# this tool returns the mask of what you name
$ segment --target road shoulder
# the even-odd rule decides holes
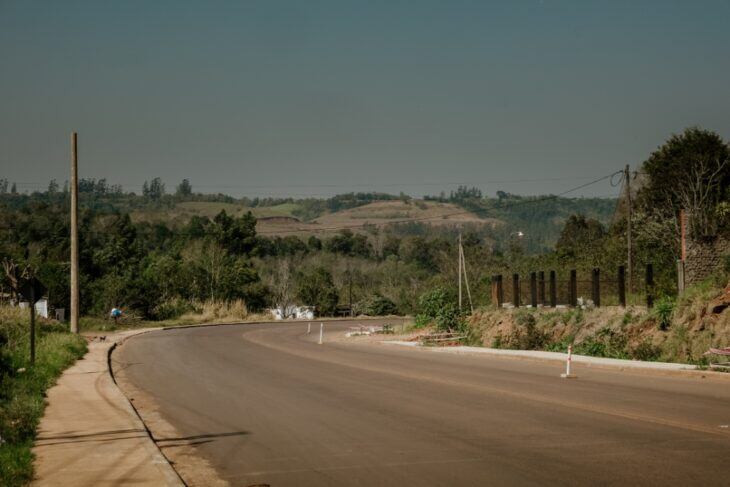
[[[47,397],[48,405],[41,421],[33,451],[35,455],[35,476],[32,485],[64,485],[89,486],[133,483],[137,485],[163,486],[183,486],[183,482],[151,438],[147,429],[128,400],[117,386],[109,370],[108,357],[113,347],[127,338],[151,330],[134,330],[106,336],[105,341],[91,341],[87,354],[60,377],[56,385],[49,390]]]
[[[688,364],[617,359],[572,354],[571,358],[574,365],[586,367],[627,371],[638,373],[698,377],[705,378],[710,377],[722,380],[730,380],[730,374],[707,370],[702,370],[694,365]],[[443,347],[423,346],[414,341],[380,339],[372,342],[384,345],[403,347],[426,352],[474,355],[483,355],[507,359],[565,363],[567,359],[567,353],[527,350],[515,350],[468,346],[455,346]]]

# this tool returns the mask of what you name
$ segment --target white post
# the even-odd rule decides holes
[[[311,322],[308,323],[307,334],[309,334],[311,333]]]
[[[323,323],[320,323],[320,329],[319,342],[317,342],[321,345],[323,342]]]
[[[577,378],[577,376],[571,373],[572,350],[572,345],[569,345],[566,366],[566,373],[562,374],[561,375],[562,378]]]

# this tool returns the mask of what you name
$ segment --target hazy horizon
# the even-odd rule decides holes
[[[367,2],[225,2],[213,4],[201,2],[114,3],[100,2],[0,2],[0,87],[5,105],[0,113],[0,177],[19,183],[18,191],[44,189],[50,179],[67,180],[70,132],[79,132],[79,177],[102,179],[139,193],[144,181],[160,176],[170,192],[185,177],[196,191],[236,196],[321,197],[353,191],[402,192],[415,196],[453,190],[459,184],[478,187],[489,196],[500,190],[520,194],[557,194],[640,161],[671,135],[695,124],[730,137],[730,97],[723,96],[730,81],[728,57],[730,4],[721,1],[689,2],[558,2],[548,0],[517,2]],[[568,196],[615,196],[618,190],[605,180]]]

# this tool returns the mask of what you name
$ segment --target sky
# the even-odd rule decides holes
[[[697,124],[730,139],[730,1],[563,1],[541,0],[483,1],[183,1],[0,1],[0,177],[16,182],[20,191],[46,188],[49,179],[68,180],[71,131],[79,132],[79,177],[102,178],[138,193],[144,181],[161,176],[170,191],[185,177],[196,191],[255,196],[325,196],[352,191],[404,192],[416,196],[454,189],[459,183],[477,187],[490,196],[498,190],[521,194],[556,194],[622,169],[627,164],[636,167],[670,135]],[[619,191],[606,180],[571,193],[576,196],[613,196]]]

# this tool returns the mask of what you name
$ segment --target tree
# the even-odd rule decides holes
[[[142,191],[144,196],[153,201],[157,201],[161,200],[165,193],[165,186],[160,177],[156,177],[149,182],[146,181],[144,182]]]
[[[340,234],[329,239],[325,244],[325,249],[333,253],[338,253],[351,256],[356,256],[369,257],[372,253],[372,247],[365,235],[355,234],[350,229],[340,230]]]
[[[213,221],[215,225],[214,234],[220,244],[224,246],[228,251],[236,255],[250,255],[256,246],[257,242],[256,235],[256,219],[250,211],[238,218],[232,217],[227,214],[224,209],[214,217]]]
[[[690,217],[690,230],[694,236],[713,235],[717,232],[718,214],[721,204],[728,196],[727,192],[730,185],[730,149],[717,133],[693,127],[678,135],[674,135],[644,162],[642,168],[647,177],[646,183],[640,190],[638,200],[639,206],[648,213],[675,220],[679,210],[686,210]]]
[[[319,266],[304,272],[298,276],[297,297],[304,305],[315,306],[319,315],[333,315],[336,311],[337,304],[339,299],[338,293],[331,274],[328,270],[323,267]]]
[[[292,268],[292,264],[290,259],[283,259],[278,262],[275,272],[269,278],[267,283],[271,292],[271,299],[273,304],[279,311],[283,319],[292,317],[295,303],[294,298],[295,294],[294,279]]]
[[[311,235],[308,240],[307,244],[310,249],[314,251],[318,251],[322,249],[322,242],[320,239],[313,235]]]
[[[602,224],[598,221],[594,219],[587,219],[582,215],[571,215],[567,220],[556,245],[556,251],[560,257],[574,259],[582,254],[585,255],[592,254],[596,246],[599,246],[606,233]]]
[[[183,179],[181,183],[177,186],[176,191],[176,196],[181,197],[188,197],[192,195],[192,187],[188,179]]]

